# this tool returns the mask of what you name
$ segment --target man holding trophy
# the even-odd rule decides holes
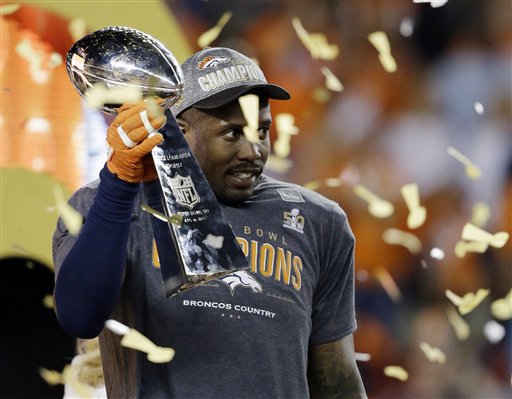
[[[239,52],[226,48],[207,48],[196,53],[183,63],[183,96],[171,108],[172,113],[154,114],[147,102],[122,106],[108,130],[109,158],[98,180],[78,190],[68,202],[86,218],[78,236],[71,236],[60,219],[54,235],[54,254],[56,277],[55,306],[60,324],[71,335],[83,338],[99,337],[108,398],[253,398],[366,397],[355,361],[352,334],[356,327],[354,307],[354,238],[343,210],[334,202],[299,186],[275,180],[262,173],[270,148],[269,130],[272,122],[269,99],[286,100],[291,96],[281,87],[268,83],[257,64]],[[163,246],[159,245],[153,216],[141,209],[146,204],[163,204],[166,194],[187,206],[191,214],[202,198],[200,182],[180,173],[167,192],[153,150],[168,140],[165,130],[176,118],[176,129],[184,137],[218,202],[248,263],[247,267],[229,267],[230,258],[222,255],[221,246],[200,244],[211,241],[190,228],[185,236],[195,244],[188,244],[194,256],[190,269],[205,271],[211,259],[216,259],[225,271],[210,276],[191,289],[169,292],[162,279],[161,261]],[[160,346],[174,348],[176,353],[171,363],[151,363],[142,353],[120,347],[118,336],[103,328],[106,319],[114,319],[136,329]],[[243,129],[248,124],[238,99],[249,94],[258,95],[257,138],[249,140]],[[176,245],[171,252],[177,264],[182,247]],[[168,159],[179,165],[185,156]],[[302,222],[290,224],[291,216]],[[175,234],[181,227],[173,226]]]

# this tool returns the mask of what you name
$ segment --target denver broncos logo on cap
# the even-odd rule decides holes
[[[200,70],[216,66],[221,63],[229,62],[229,58],[225,57],[206,56],[203,60],[202,60],[198,62],[197,67]]]

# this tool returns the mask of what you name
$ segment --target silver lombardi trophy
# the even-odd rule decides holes
[[[76,42],[67,54],[66,65],[69,78],[81,96],[87,98],[89,90],[97,85],[103,85],[107,89],[134,88],[141,91],[143,98],[162,97],[167,123],[159,131],[165,139],[151,151],[159,179],[160,185],[143,184],[146,197],[151,199],[147,207],[156,216],[151,219],[166,291],[168,296],[195,286],[205,281],[249,267],[248,262],[237,242],[217,200],[178,126],[172,114],[168,108],[181,98],[183,87],[183,75],[179,64],[172,53],[153,37],[132,28],[115,26],[95,31]],[[114,102],[102,104],[101,111],[114,115],[122,104]]]

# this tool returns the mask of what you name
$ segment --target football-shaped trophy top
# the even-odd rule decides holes
[[[97,84],[102,84],[108,89],[114,89],[126,87],[131,87],[141,90],[142,98],[157,96],[164,100],[162,106],[168,108],[182,97],[183,87],[183,74],[180,66],[173,54],[160,42],[149,35],[135,29],[119,26],[113,26],[98,30],[78,40],[67,53],[66,66],[69,77],[73,85],[82,97],[86,99],[87,91]],[[101,110],[114,115],[121,104],[103,104]]]

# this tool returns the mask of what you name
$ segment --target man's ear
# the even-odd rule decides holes
[[[180,129],[184,135],[188,132],[189,128],[189,126],[187,122],[180,118],[177,118],[176,120]]]

